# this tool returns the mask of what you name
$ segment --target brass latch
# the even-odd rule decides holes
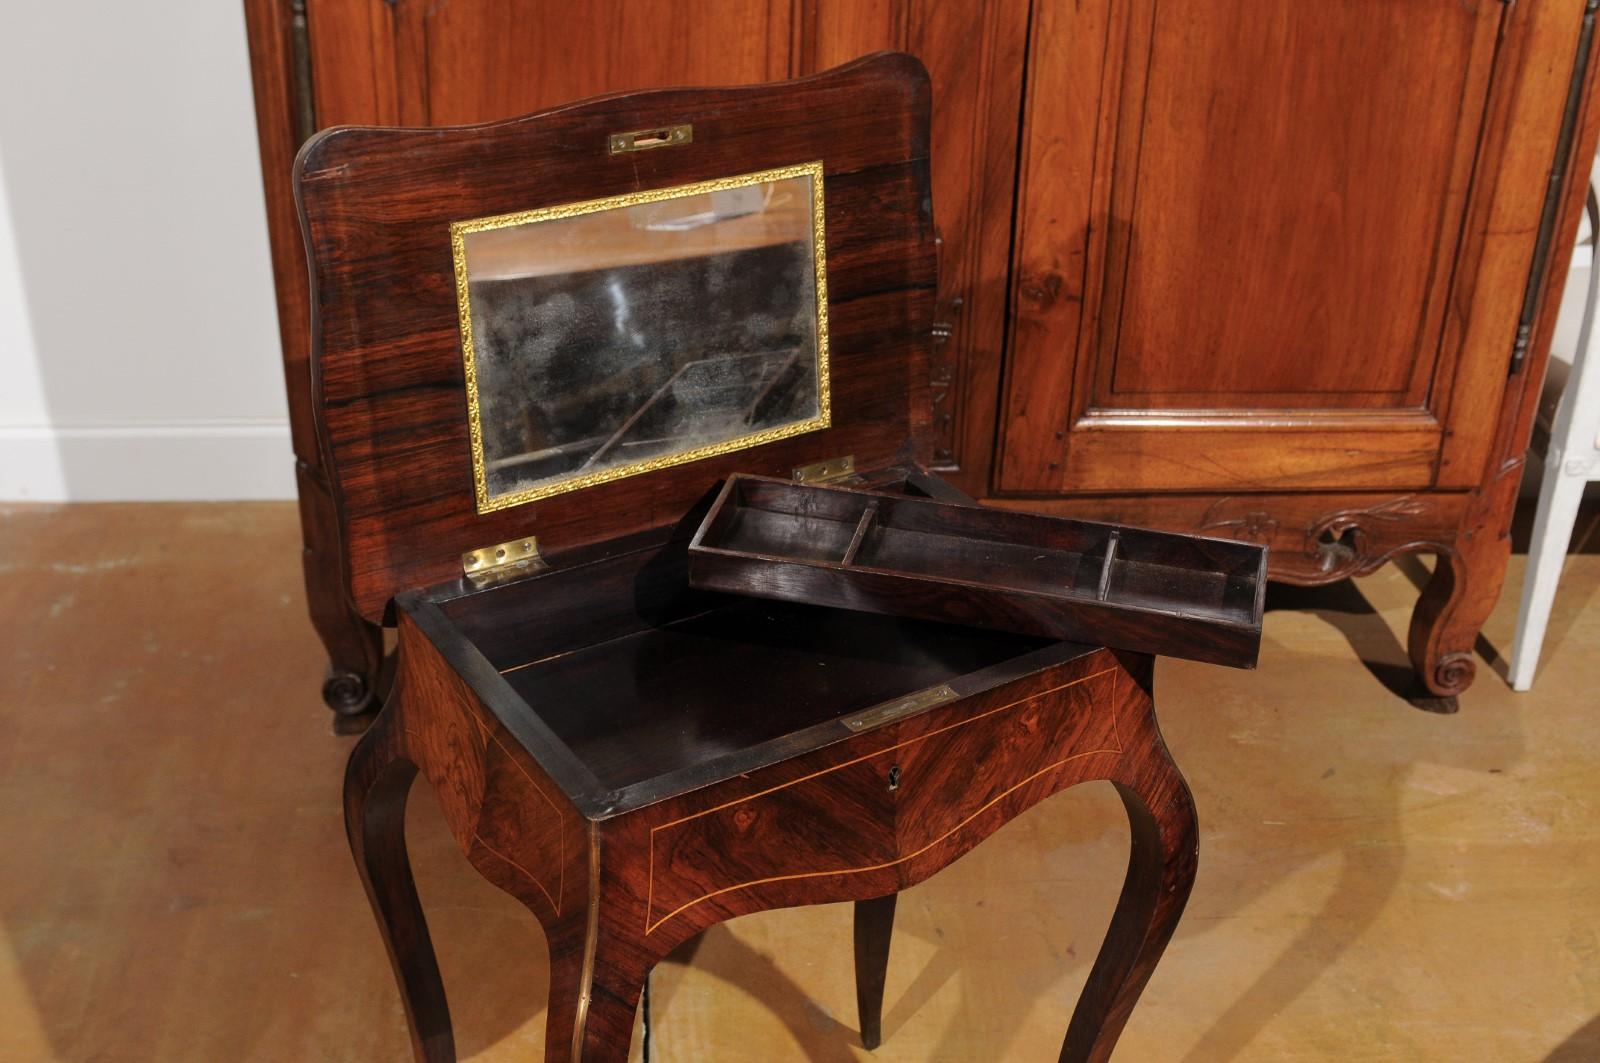
[[[475,583],[481,584],[498,582],[537,572],[548,567],[539,552],[536,537],[529,536],[467,552],[462,555],[463,574]]]
[[[792,481],[804,484],[820,484],[840,482],[855,476],[855,460],[853,455],[846,455],[798,467],[792,470]]]
[[[883,703],[842,719],[845,727],[857,732],[869,729],[957,699],[961,696],[945,683],[906,696]]]
[[[611,134],[607,139],[608,151],[611,155],[689,144],[693,139],[692,125],[685,123],[643,130]]]

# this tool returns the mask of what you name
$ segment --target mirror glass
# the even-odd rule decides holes
[[[829,408],[821,163],[452,224],[478,507],[482,512],[828,427]]]

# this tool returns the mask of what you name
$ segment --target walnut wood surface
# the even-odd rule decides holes
[[[358,713],[370,708],[377,694],[383,661],[382,631],[353,612],[344,594],[344,559],[337,536],[337,513],[325,475],[312,412],[309,354],[309,308],[304,246],[299,233],[290,180],[292,162],[301,140],[295,82],[297,16],[288,4],[275,0],[245,0],[266,206],[296,470],[296,482],[304,538],[303,571],[312,622],[331,659],[323,691],[328,706],[341,713]]]
[[[994,501],[1023,508],[1224,534],[1272,544],[1272,577],[1311,584],[1371,570],[1401,552],[1435,552],[1440,562],[1412,620],[1411,655],[1423,688],[1437,697],[1459,695],[1474,678],[1473,642],[1501,589],[1515,489],[1558,300],[1543,297],[1526,360],[1507,376],[1569,86],[1578,78],[1583,111],[1569,157],[1591,159],[1596,145],[1596,63],[1575,69],[1583,0],[1507,5],[1430,1],[1384,11],[1387,28],[1339,7],[1273,5],[1271,16],[1219,0],[1192,4],[1186,19],[1171,5],[1048,2],[1038,8],[1027,97],[1011,371],[996,488],[1035,496]],[[1566,183],[1547,278],[1563,275],[1584,193],[1582,179]],[[1425,80],[1397,48],[1410,29],[1441,45]],[[1204,122],[1177,120],[1196,99],[1208,102]],[[1205,167],[1184,170],[1203,130]],[[1414,159],[1403,182],[1383,175],[1405,157]],[[1305,68],[1334,61],[1327,76],[1304,78]],[[1294,107],[1294,121],[1272,124],[1278,107]],[[1266,223],[1282,210],[1288,227]]]
[[[999,490],[1020,491],[1422,487],[1432,484],[1450,414],[1446,381],[1460,357],[1503,358],[1510,352],[1460,351],[1462,335],[1445,329],[1453,262],[1478,257],[1483,233],[1463,223],[1488,190],[1470,181],[1492,79],[1511,77],[1515,66],[1494,63],[1504,6],[1436,0],[1386,8],[1379,19],[1348,5],[1270,4],[1270,13],[1230,0],[1191,0],[1183,13],[1152,0],[1116,5],[1045,1],[1034,37],[1019,206],[1016,324]],[[1524,150],[1549,161],[1559,109]],[[1429,40],[1429,77],[1416,77],[1410,41]],[[1525,203],[1536,224],[1543,189]]]
[[[396,592],[448,578],[466,550],[534,533],[545,551],[561,551],[674,520],[715,480],[738,467],[782,474],[822,456],[851,454],[866,468],[927,452],[929,419],[926,373],[934,281],[934,249],[928,181],[928,81],[912,58],[885,54],[800,82],[738,89],[652,92],[612,96],[501,124],[432,130],[344,129],[324,133],[303,148],[295,177],[312,264],[316,410],[340,513],[350,596],[365,617],[377,621]],[[832,425],[824,430],[736,453],[624,479],[488,514],[476,513],[449,233],[449,222],[818,160],[824,162],[829,299]],[[689,145],[622,156],[608,154],[605,133],[687,122],[695,126]]]

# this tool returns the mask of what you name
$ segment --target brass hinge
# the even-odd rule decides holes
[[[476,584],[497,583],[535,573],[548,567],[539,552],[536,537],[530,536],[465,552],[461,557],[464,576]]]
[[[805,484],[816,484],[835,483],[848,480],[855,476],[855,460],[853,455],[846,455],[798,467],[792,470],[792,478],[794,482]]]

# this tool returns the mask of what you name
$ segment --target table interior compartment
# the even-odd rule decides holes
[[[446,614],[537,715],[606,788],[620,788],[662,777],[1029,654],[1055,640],[960,626],[698,591],[687,586],[687,542],[679,540],[442,602]]]

